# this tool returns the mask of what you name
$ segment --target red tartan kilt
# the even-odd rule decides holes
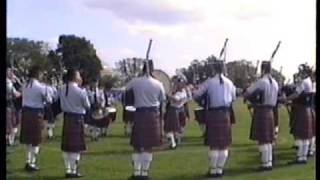
[[[180,127],[179,112],[178,113],[177,108],[171,107],[169,107],[166,113],[164,121],[164,131],[167,132],[176,132],[180,131]]]
[[[196,109],[195,111],[194,109],[195,119],[199,124],[204,124],[205,122],[205,110],[203,109]]]
[[[294,123],[293,130],[293,134],[296,139],[308,139],[312,138],[314,132],[313,121],[312,115],[311,108],[303,105],[296,105],[296,111],[294,114],[293,119]]]
[[[186,118],[190,119],[189,108],[189,106],[187,102],[186,104],[185,102],[184,107]]]
[[[135,111],[124,110],[123,117],[123,122],[127,124],[128,123],[132,123],[134,118]]]
[[[250,138],[251,140],[255,140],[261,143],[272,143],[274,139],[274,113],[272,108],[268,107],[261,107],[258,106],[254,107],[253,117],[251,127]]]
[[[22,110],[22,120],[21,124],[20,141],[23,144],[32,144],[33,146],[37,146],[41,143],[42,137],[42,130],[44,126],[43,121],[43,111],[38,110],[36,111],[29,108],[25,108],[25,106]]]
[[[273,109],[274,115],[274,126],[277,127],[279,126],[279,116],[278,111],[279,111],[278,107],[276,107]]]
[[[84,116],[76,115],[78,116],[73,116],[65,114],[64,117],[63,125],[62,138],[61,147],[62,151],[69,152],[78,152],[85,151],[86,149],[85,139],[84,132]]]
[[[294,134],[294,118],[292,117],[294,117],[297,110],[296,106],[295,105],[291,105],[291,112],[289,116],[289,120],[290,134]]]
[[[15,109],[16,108],[12,107],[7,106],[6,109],[6,134],[10,134],[16,120],[15,121],[16,117]]]
[[[185,127],[187,122],[187,116],[185,111],[181,111],[183,112],[179,112],[179,121],[180,127]]]
[[[131,140],[130,144],[135,148],[133,149],[139,150],[143,149],[148,150],[161,145],[161,141],[160,122],[160,115],[159,111],[136,111],[134,115],[134,119],[131,136]]]
[[[226,110],[208,110],[206,114],[206,124],[205,141],[205,145],[207,145],[214,149],[225,149],[231,145],[232,141],[231,121],[230,120],[230,112]]]

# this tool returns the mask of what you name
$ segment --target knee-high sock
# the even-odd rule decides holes
[[[63,152],[63,157],[66,170],[67,171],[65,172],[70,174],[71,172],[71,164],[69,156],[69,153],[65,152]]]
[[[221,174],[223,170],[225,164],[228,157],[228,150],[226,149],[224,150],[219,151],[219,155],[217,163],[217,168],[218,166],[217,170],[217,173]]]
[[[261,162],[263,167],[264,167],[268,166],[268,158],[269,152],[268,154],[269,145],[267,144],[262,144],[264,145],[259,145],[259,150],[261,153]]]
[[[142,164],[142,168],[141,168],[142,170],[141,175],[144,176],[148,176],[148,172],[150,168],[150,167],[153,157],[152,153],[144,152],[142,154],[141,152]]]
[[[303,155],[303,160],[307,160],[307,156],[309,151],[309,140],[303,140],[303,151],[302,149]]]
[[[208,154],[209,157],[209,161],[210,173],[213,174],[217,173],[218,162],[219,158],[219,151],[215,150],[210,150]]]
[[[53,123],[48,123],[47,126],[48,132],[48,136],[51,137],[53,136],[53,130],[55,126],[55,124]]]
[[[311,138],[313,139],[310,140],[310,150],[308,150],[312,153],[314,153],[316,148],[316,140],[315,136]]]
[[[70,162],[71,168],[72,173],[75,174],[77,173],[78,164],[80,160],[80,153],[69,153]]]
[[[297,140],[296,142],[298,146],[297,155],[297,159],[300,160],[304,160],[303,153],[304,155],[303,150],[303,143],[304,145],[303,140]]]
[[[134,172],[134,176],[140,176],[141,174],[142,163],[141,158],[142,160],[141,155],[141,153],[136,153],[132,154],[132,160]]]
[[[31,144],[27,145],[27,160],[26,160],[28,164],[31,164],[32,163],[33,155],[33,149]]]
[[[40,150],[40,147],[38,146],[32,146],[32,151],[33,157],[32,155],[31,165],[35,165],[37,160],[38,155]]]
[[[170,139],[172,146],[176,146],[175,137],[174,139],[174,134],[171,132],[167,134],[167,137]]]
[[[273,145],[272,144],[268,144],[268,166],[272,166],[273,154]]]

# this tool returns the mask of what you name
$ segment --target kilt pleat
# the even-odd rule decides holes
[[[42,139],[42,130],[44,126],[43,121],[43,116],[44,118],[43,111],[34,111],[29,109],[31,108],[23,108],[22,111],[21,127],[20,138],[20,142],[23,144],[31,144],[34,146],[36,146],[40,144]]]
[[[314,132],[313,125],[312,111],[310,107],[303,105],[296,105],[296,111],[294,114],[293,119],[294,123],[293,128],[293,134],[296,139],[308,139],[312,138]]]
[[[252,122],[251,127],[250,138],[251,140],[255,140],[261,143],[272,143],[274,139],[274,114],[273,109],[269,107],[265,107],[255,106],[254,109]]]
[[[63,125],[62,138],[61,147],[62,151],[69,152],[78,152],[85,151],[86,149],[85,139],[84,134],[84,116],[73,116],[65,114],[64,116]]]
[[[179,111],[174,107],[169,107],[166,112],[166,113],[164,121],[164,131],[167,132],[176,132],[180,131],[180,126]]]
[[[205,145],[207,145],[214,149],[225,149],[231,145],[232,141],[232,134],[230,116],[230,112],[227,110],[210,110],[206,112],[206,124],[205,141]]]
[[[276,107],[273,109],[274,115],[274,125],[275,127],[279,126],[279,116],[278,111],[279,111],[278,107]]]
[[[316,136],[316,113],[315,108],[312,108],[312,114],[313,114],[312,118],[313,116],[312,120],[312,124],[313,128],[312,126],[313,132],[313,136]]]
[[[131,136],[131,140],[130,144],[136,149],[139,150],[143,149],[147,150],[157,146],[161,145],[161,140],[160,119],[160,112],[158,111],[136,111],[134,115],[134,119],[132,131]]]

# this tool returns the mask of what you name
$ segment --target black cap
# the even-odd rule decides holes
[[[215,72],[218,73],[223,73],[224,65],[224,61],[220,60],[217,60],[213,62],[213,67]]]
[[[262,61],[261,66],[261,71],[266,73],[270,73],[271,71],[271,62],[269,61]]]

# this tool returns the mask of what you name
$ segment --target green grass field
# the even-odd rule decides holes
[[[260,160],[256,142],[249,140],[250,116],[245,106],[239,98],[235,105],[235,113],[237,121],[233,128],[233,141],[229,158],[225,168],[225,175],[223,179],[245,180],[249,179],[270,180],[311,180],[315,179],[315,162],[314,158],[310,159],[307,165],[287,165],[287,162],[295,158],[295,150],[290,148],[293,144],[293,137],[289,134],[288,123],[288,115],[284,108],[280,108],[280,133],[278,141],[278,146],[276,150],[276,160],[273,171],[260,173],[254,170],[259,166]],[[119,114],[117,120],[112,126],[112,130],[108,137],[103,138],[96,142],[91,142],[89,138],[87,140],[87,152],[82,156],[80,172],[86,176],[81,179],[92,180],[125,180],[132,174],[131,159],[132,148],[129,144],[129,138],[124,136],[121,109],[118,109]],[[203,145],[203,141],[200,130],[197,123],[193,119],[187,124],[186,135],[181,146],[174,150],[166,150],[155,152],[150,174],[153,180],[198,180],[205,179],[204,176],[208,169],[208,160],[207,156],[208,148]],[[7,169],[11,172],[7,177],[12,180],[37,179],[51,180],[60,179],[64,179],[65,172],[60,145],[62,120],[58,121],[54,139],[49,141],[45,140],[40,151],[39,163],[41,170],[31,174],[24,172],[25,158],[25,146],[19,145],[9,149],[13,152],[8,155]]]

